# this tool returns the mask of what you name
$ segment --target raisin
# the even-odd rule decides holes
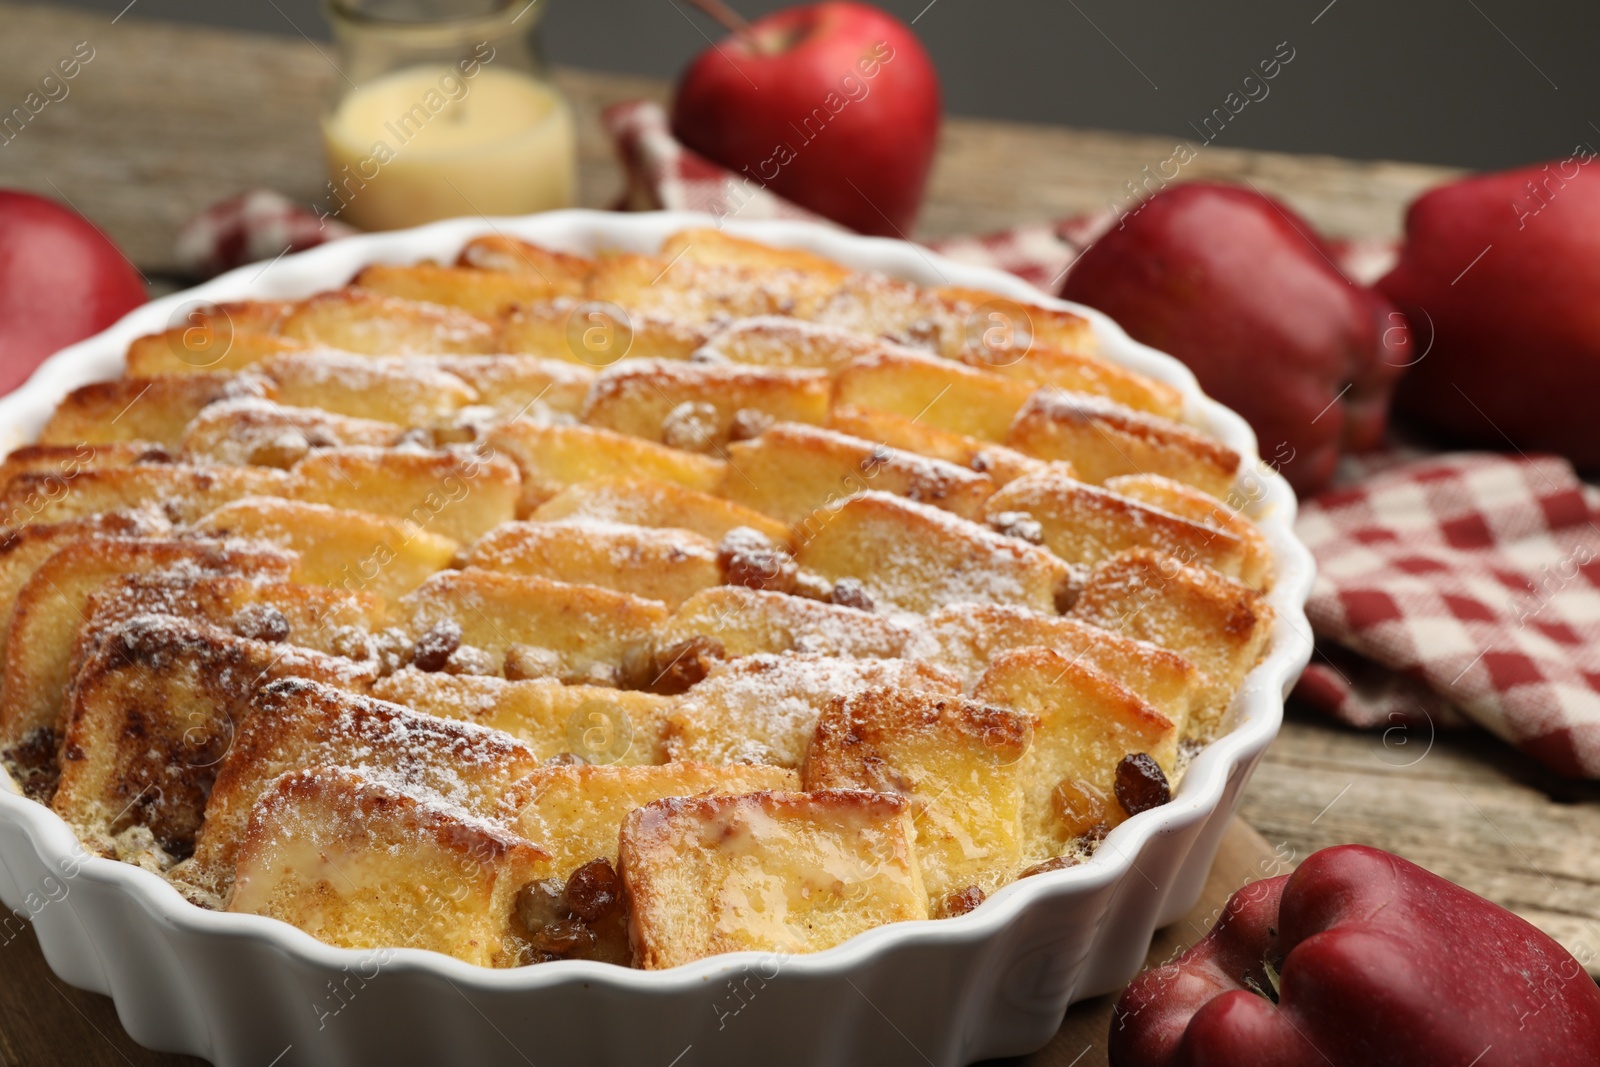
[[[436,624],[416,640],[412,653],[411,664],[419,670],[427,672],[434,672],[442,670],[461,643],[462,633],[461,627],[453,621],[447,620]]]
[[[789,553],[755,530],[748,527],[736,527],[725,536],[718,548],[718,561],[727,584],[760,590],[791,593],[795,586],[797,567]]]
[[[471,646],[461,646],[448,656],[443,667],[444,672],[454,675],[491,676],[499,673],[499,667],[492,654],[483,649]]]
[[[1082,861],[1074,856],[1058,856],[1026,868],[1017,877],[1024,878],[1053,871],[1067,869],[1078,865]]]
[[[596,939],[592,930],[581,920],[570,918],[557,921],[544,926],[532,934],[530,943],[535,952],[552,957],[567,957],[576,952],[592,948]]]
[[[242,638],[272,643],[278,643],[287,639],[290,633],[290,623],[284,614],[273,606],[262,604],[248,604],[235,613],[229,626],[235,634]]]
[[[833,604],[870,612],[875,610],[875,604],[859,580],[849,577],[838,579],[830,592],[829,599]]]
[[[657,653],[652,668],[651,677],[644,688],[661,695],[677,695],[686,691],[706,677],[715,665],[726,657],[724,646],[712,637],[697,635]]]
[[[563,884],[559,879],[550,878],[534,882],[525,886],[518,892],[515,905],[515,913],[524,928],[530,935],[549,925],[570,916],[565,901]]]
[[[774,424],[775,420],[771,414],[757,409],[741,408],[733,415],[729,428],[729,441],[742,441],[758,437]]]
[[[1020,539],[1035,545],[1041,545],[1045,542],[1042,524],[1029,513],[1020,511],[1004,511],[990,517],[990,526],[1003,535]]]
[[[986,900],[986,894],[977,886],[969,886],[961,890],[952,892],[945,897],[939,908],[940,917],[953,917],[971,912]]]
[[[1165,774],[1153,758],[1143,752],[1125,755],[1116,768],[1115,794],[1123,809],[1131,816],[1167,803],[1171,798],[1171,791]]]
[[[620,883],[617,875],[608,860],[600,857],[577,868],[567,880],[565,891],[568,906],[574,915],[590,923],[600,920],[615,911],[620,901]]]

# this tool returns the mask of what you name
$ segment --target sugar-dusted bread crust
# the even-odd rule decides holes
[[[719,585],[724,580],[715,542],[688,529],[615,523],[566,523],[526,521],[501,525],[474,544],[465,559],[468,567],[599,586],[662,602],[675,609],[700,590]]]
[[[952,604],[973,602],[1007,604],[1048,612],[1055,611],[1058,595],[1072,574],[1067,564],[1046,550],[940,510],[875,491],[853,495],[834,508],[818,510],[798,524],[796,559],[800,566],[833,582],[845,577],[857,580],[878,609],[922,613]]]
[[[620,867],[630,904],[630,937],[636,964],[646,969],[668,968],[727,951],[756,950],[798,953],[820,951],[882,923],[927,918],[926,894],[916,862],[909,804],[898,796],[864,791],[825,791],[808,793],[760,792],[746,795],[663,799],[627,815],[620,836]],[[750,902],[764,901],[759,911]]]
[[[1240,582],[1147,549],[1127,551],[1102,563],[1094,570],[1071,612],[1073,618],[1171,649],[1193,662],[1207,676],[1209,689],[1196,711],[1206,730],[1215,729],[1246,675],[1260,659],[1270,639],[1275,613],[1263,594]]]
[[[584,423],[697,453],[718,454],[743,427],[769,425],[774,422],[821,423],[827,419],[832,383],[824,370],[780,369],[721,363],[631,359],[609,366],[596,378],[582,413]]]
[[[375,676],[373,666],[274,643],[250,640],[168,616],[139,616],[112,629],[74,679],[62,725],[60,779],[51,805],[92,848],[163,867],[190,854],[216,774],[251,711],[255,690],[277,678],[306,678],[357,691],[369,688]]]
[[[1023,855],[1021,827],[1023,793],[1020,767],[1033,742],[1032,716],[958,697],[892,688],[869,688],[831,699],[820,716],[801,776],[806,790],[863,789],[906,797],[911,805],[918,864],[934,915],[947,913],[951,899],[971,887],[987,895],[1012,878]]]
[[[1125,408],[1099,397],[1044,387],[1033,394],[1018,413],[1005,442],[1041,459],[1070,461],[1081,479],[1095,485],[1117,476],[1142,473],[1158,474],[1192,486],[1221,499],[1233,484],[1240,464],[1240,455],[1219,441],[1178,422]]]
[[[1098,825],[1113,826],[1127,818],[1114,793],[1116,767],[1125,756],[1142,753],[1152,756],[1169,776],[1176,766],[1177,727],[1126,686],[1090,665],[1047,648],[1030,647],[997,655],[972,693],[976,699],[1001,705],[1033,716],[1033,743],[1018,765],[1023,801],[1021,828],[1024,860],[1030,864],[1062,854],[1076,839]]]
[[[475,569],[437,573],[400,601],[399,610],[411,633],[422,636],[441,626],[455,627],[462,645],[485,651],[496,673],[502,672],[509,653],[516,649],[524,670],[538,669],[539,675],[573,683],[589,682],[615,685],[637,674],[636,666],[647,652],[657,627],[667,619],[667,608],[659,602],[595,586]]]
[[[829,429],[792,423],[779,423],[754,438],[732,444],[727,450],[728,464],[719,493],[789,524],[799,523],[818,508],[833,506],[851,495],[870,489],[935,506],[970,519],[981,519],[985,503],[995,489],[995,482],[974,470]]]
[[[5,643],[4,686],[0,694],[0,750],[20,743],[35,731],[55,729],[69,681],[73,647],[89,597],[107,581],[123,575],[176,568],[197,575],[241,574],[280,580],[290,579],[295,562],[293,555],[267,545],[228,541],[91,537],[69,541],[39,566],[17,594]]]
[[[440,952],[479,966],[503,967],[521,964],[525,944],[515,914],[516,895],[545,871],[548,857],[532,844],[453,805],[374,782],[347,768],[319,767],[283,774],[254,808],[238,854],[230,911],[277,917],[335,946],[354,948],[406,947]]]
[[[508,789],[538,768],[539,759],[531,749],[499,731],[421,713],[402,706],[294,676],[270,682],[255,691],[220,768],[206,804],[204,825],[195,841],[191,877],[225,895],[254,806],[280,775],[305,766],[335,765],[353,768],[366,778],[413,794],[445,800],[480,818],[502,821],[518,808],[504,803]]]
[[[770,764],[797,769],[803,764],[821,713],[831,700],[871,688],[891,687],[900,691],[954,697],[961,691],[957,678],[929,664],[900,659],[840,658],[814,653],[746,656],[721,666],[681,696],[668,716],[665,743],[669,757],[712,763]]]
[[[458,719],[506,732],[530,746],[543,761],[577,757],[618,766],[668,763],[667,726],[678,699],[596,685],[566,684],[554,679],[507,680],[503,678],[427,672],[407,667],[375,682],[373,695],[440,717]]]

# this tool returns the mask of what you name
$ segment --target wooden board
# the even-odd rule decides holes
[[[139,1046],[123,1031],[110,998],[68,987],[49,970],[30,926],[8,944],[0,945],[0,1062],[10,1067],[124,1067],[177,1067],[204,1063],[194,1058],[154,1053]],[[1151,963],[1164,961],[1202,936],[1227,898],[1243,884],[1290,869],[1270,845],[1242,822],[1235,819],[1222,841],[1216,863],[1199,902],[1187,918],[1157,934],[1147,960]],[[1045,1048],[1020,1062],[1033,1067],[1095,1067],[1106,1064],[1104,1048],[1115,997],[1102,996],[1071,1008],[1057,1037]]]

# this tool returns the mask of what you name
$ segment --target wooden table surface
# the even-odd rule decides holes
[[[157,288],[170,288],[174,229],[198,208],[246,188],[268,187],[309,203],[323,187],[316,117],[337,76],[320,49],[296,37],[250,36],[137,21],[137,10],[121,18],[0,3],[0,113],[9,113],[57,60],[86,40],[95,51],[64,99],[51,103],[0,152],[0,186],[26,188],[70,202],[117,240]],[[1236,827],[1201,915],[1261,862],[1304,855],[1330,844],[1360,841],[1397,852],[1508,907],[1552,933],[1586,960],[1600,955],[1600,785],[1555,782],[1530,760],[1475,732],[1353,732],[1292,706],[1281,735],[1261,764],[1244,798],[1241,815],[1262,837]],[[1091,210],[1120,195],[1123,184],[1172,154],[1174,139],[953,119],[945,135],[919,237],[976,232]],[[1249,181],[1289,202],[1332,235],[1396,235],[1406,201],[1454,172],[1432,167],[1243,151],[1213,145],[1202,150],[1185,175]],[[142,1053],[118,1031],[108,1001],[67,989],[41,968],[20,963],[30,950],[21,939],[0,951],[0,1055],[8,1064],[76,1062],[43,1052],[53,1034],[105,1031],[104,1062],[172,1062]],[[622,183],[596,116],[609,103],[640,96],[664,99],[667,88],[655,81],[566,70],[557,75],[579,113],[582,203],[608,207]],[[1060,1038],[1039,1060],[1062,1066],[1101,1062],[1105,1004],[1074,1010]],[[1181,923],[1156,948],[1168,950],[1185,931]]]

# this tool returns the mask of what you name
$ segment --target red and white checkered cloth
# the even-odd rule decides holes
[[[1344,461],[1336,487],[1303,504],[1298,530],[1321,567],[1308,610],[1319,650],[1297,691],[1303,699],[1354,726],[1385,729],[1385,744],[1396,760],[1412,761],[1425,753],[1433,729],[1477,723],[1564,775],[1600,778],[1600,492],[1581,483],[1564,460],[1488,453],[1429,453],[1399,449]],[[816,217],[684,148],[672,138],[663,109],[651,102],[612,107],[605,116],[631,181],[621,207],[695,210],[735,218],[812,218]],[[930,246],[961,261],[1003,268],[1051,292],[1079,252],[1116,220],[1107,212],[993,234],[934,242]],[[190,262],[226,266],[274,256],[298,239],[330,239],[336,222],[323,229],[310,211],[286,230],[281,209],[263,236],[252,233],[253,215],[242,197],[199,232],[226,235],[226,248],[205,250],[196,236]],[[1384,273],[1394,254],[1388,241],[1355,241],[1335,246],[1348,277],[1369,281]]]
[[[346,224],[320,215],[272,190],[252,190],[212,205],[180,227],[175,244],[175,258],[180,270],[196,278],[208,278],[238,266],[274,258],[289,252],[299,251],[358,232]]]
[[[1431,728],[1452,725],[1462,716],[1514,744],[1562,775],[1600,778],[1600,491],[1579,481],[1559,457],[1445,452],[1421,457],[1393,453],[1347,460],[1337,486],[1304,503],[1296,530],[1319,561],[1319,575],[1307,610],[1320,650],[1297,690],[1307,700],[1357,726],[1399,728],[1394,736],[1422,750]]]

